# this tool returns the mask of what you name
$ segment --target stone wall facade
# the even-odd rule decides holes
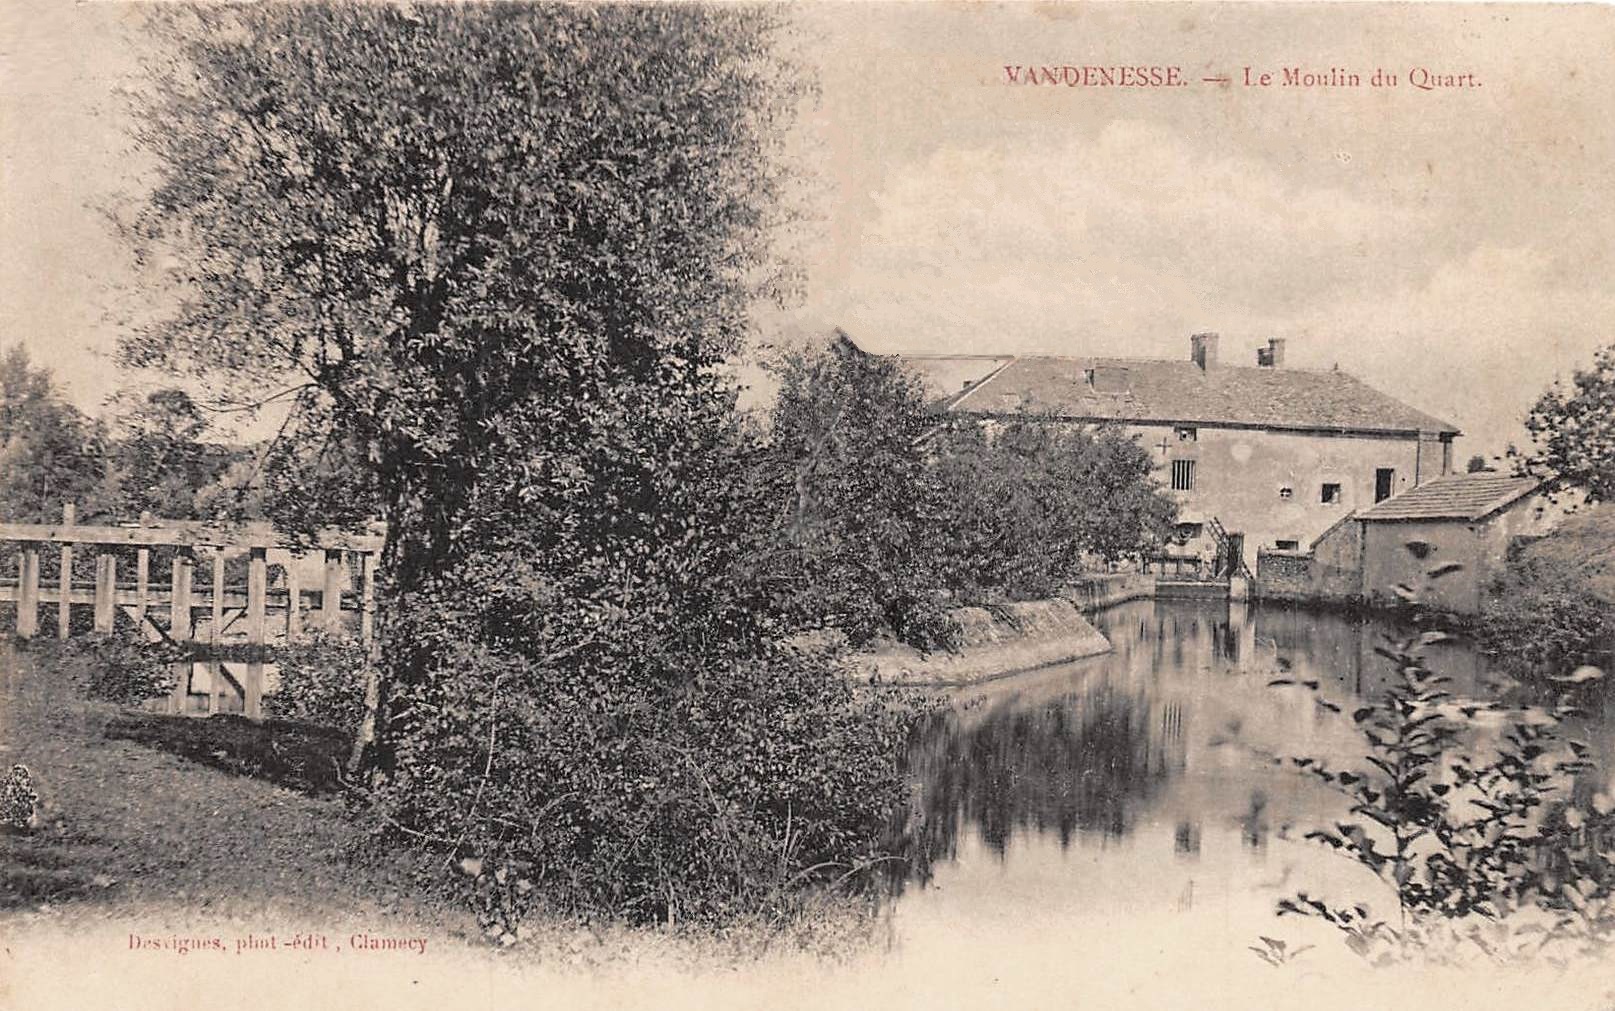
[[[1172,492],[1185,519],[1203,523],[1214,517],[1230,532],[1244,535],[1246,564],[1254,568],[1259,550],[1304,549],[1347,516],[1376,503],[1377,471],[1391,470],[1390,493],[1396,494],[1448,472],[1451,446],[1426,437],[1215,427],[1193,427],[1193,438],[1185,438],[1184,426],[1134,425],[1127,428],[1153,456],[1157,482],[1171,490],[1174,461],[1193,461],[1193,490]]]

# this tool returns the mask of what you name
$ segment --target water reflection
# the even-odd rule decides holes
[[[1213,837],[1260,859],[1275,839],[1299,839],[1308,828],[1339,814],[1339,800],[1276,764],[1280,756],[1309,755],[1360,765],[1361,746],[1349,724],[1319,706],[1313,692],[1268,687],[1275,674],[1320,684],[1323,695],[1345,705],[1382,687],[1392,667],[1374,648],[1409,630],[1383,620],[1289,608],[1188,601],[1142,601],[1113,608],[1095,621],[1114,645],[1111,654],[975,688],[921,734],[908,758],[917,795],[903,841],[911,881],[927,883],[942,864],[959,861],[961,850],[979,848],[1014,875],[1018,847],[1097,848],[1101,864],[1129,859],[1123,845],[1145,825],[1164,834],[1172,862],[1195,862]],[[1428,648],[1429,665],[1451,677],[1458,697],[1488,698],[1495,692],[1487,658],[1460,641]],[[1609,756],[1607,722],[1596,716],[1578,729],[1593,739],[1596,754]]]
[[[981,716],[943,717],[912,754],[913,772],[921,784],[916,840],[922,865],[955,856],[957,835],[965,823],[975,827],[988,847],[1002,856],[1015,829],[1028,827],[1055,835],[1065,847],[1079,831],[1119,837],[1130,830],[1135,799],[1149,796],[1174,767],[1182,767],[1181,710],[1173,705],[1154,706],[1148,694],[1101,681],[1064,699],[1026,707],[997,706]]]

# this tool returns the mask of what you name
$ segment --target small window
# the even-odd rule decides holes
[[[1279,498],[1283,500],[1288,500],[1293,498],[1293,488],[1289,486],[1281,486],[1279,489]]]
[[[1175,428],[1175,433],[1179,442],[1197,442],[1198,431],[1196,427],[1186,426],[1180,426]]]
[[[1195,460],[1177,460],[1172,461],[1171,484],[1172,489],[1178,491],[1189,491],[1195,488]]]
[[[1321,487],[1321,502],[1324,504],[1337,504],[1341,502],[1342,498],[1342,486],[1338,483],[1323,483]]]
[[[1276,540],[1275,545],[1278,550],[1294,551],[1299,549],[1299,540]]]

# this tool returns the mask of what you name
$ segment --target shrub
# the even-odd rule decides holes
[[[188,651],[169,643],[152,644],[104,634],[84,634],[63,640],[36,638],[28,646],[29,650],[53,665],[57,674],[76,682],[87,698],[135,706],[147,699],[164,695],[174,689],[173,664],[188,659]]]
[[[1375,649],[1393,664],[1387,684],[1348,715],[1363,742],[1361,766],[1340,769],[1312,756],[1292,757],[1288,764],[1345,796],[1351,804],[1344,819],[1306,834],[1372,872],[1385,883],[1397,906],[1395,918],[1376,917],[1368,901],[1335,904],[1303,892],[1279,902],[1279,913],[1320,917],[1338,929],[1355,952],[1379,964],[1420,955],[1448,959],[1467,949],[1501,961],[1604,952],[1615,937],[1615,853],[1607,845],[1615,830],[1615,799],[1591,789],[1589,746],[1564,734],[1572,695],[1604,673],[1586,666],[1563,678],[1548,706],[1508,713],[1497,703],[1456,700],[1448,688],[1451,679],[1427,667],[1422,649],[1450,637],[1433,628]],[[1477,747],[1470,733],[1479,712],[1503,713],[1503,730],[1496,744]],[[1285,688],[1298,682],[1282,676],[1270,684]],[[1341,707],[1320,697],[1318,704],[1339,713]],[[1316,693],[1317,680],[1304,685]]]
[[[1585,663],[1601,661],[1615,646],[1615,608],[1579,571],[1567,571],[1543,559],[1515,557],[1493,588],[1474,633],[1478,642],[1518,672],[1529,674],[1566,669]]]
[[[622,614],[619,626],[599,631],[600,640],[536,660],[534,650],[490,647],[486,636],[460,634],[451,622],[427,631],[439,660],[391,701],[412,727],[392,756],[391,773],[372,795],[384,828],[473,875],[491,937],[505,936],[540,897],[553,908],[581,914],[611,913],[639,921],[722,920],[754,912],[787,913],[804,886],[834,884],[882,857],[876,843],[907,800],[898,765],[910,712],[881,696],[860,697],[823,657],[775,647],[753,656],[684,657],[672,670],[640,618]]]
[[[365,708],[365,653],[361,645],[350,640],[317,632],[307,638],[276,651],[274,657],[279,673],[279,688],[262,700],[266,718],[303,722],[355,732],[363,719]]]

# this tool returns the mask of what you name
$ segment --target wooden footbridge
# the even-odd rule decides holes
[[[65,640],[77,630],[109,635],[132,630],[147,640],[193,646],[210,678],[205,711],[218,711],[226,703],[221,690],[226,679],[235,682],[243,712],[253,717],[261,700],[263,647],[297,641],[312,629],[359,640],[368,648],[374,639],[376,569],[384,538],[378,530],[361,535],[329,529],[310,539],[290,538],[266,524],[223,525],[150,519],[119,525],[80,525],[68,505],[59,524],[0,523],[0,553],[14,556],[14,578],[0,578],[0,601],[14,604],[14,632],[21,639],[35,638],[54,609],[54,635]],[[183,713],[195,709],[186,677],[171,704]],[[245,653],[247,672],[233,677],[222,657]]]
[[[232,526],[153,520],[114,526],[77,524],[69,505],[60,524],[0,524],[0,550],[15,554],[15,578],[0,582],[0,600],[15,603],[15,633],[25,639],[39,634],[41,606],[56,605],[55,633],[62,639],[72,634],[74,606],[93,608],[93,630],[108,635],[115,630],[120,612],[148,638],[166,638],[178,643],[262,646],[274,640],[295,640],[307,626],[340,632],[356,624],[359,639],[369,645],[374,629],[374,581],[383,535],[326,531],[308,542],[286,537],[264,523]],[[55,552],[54,579],[42,580],[42,554]],[[84,579],[81,552],[94,558],[93,579]],[[197,581],[197,569],[211,566],[211,580]],[[277,576],[273,587],[269,576],[272,564]],[[154,555],[160,571],[152,572]],[[360,587],[351,589],[356,573]]]

